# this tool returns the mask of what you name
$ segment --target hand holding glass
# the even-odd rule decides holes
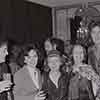
[[[0,93],[6,91],[10,90],[12,84],[11,79],[11,75],[7,73],[8,74],[4,73],[3,76],[3,78],[4,80],[0,82]]]

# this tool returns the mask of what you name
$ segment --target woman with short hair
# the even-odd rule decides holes
[[[56,50],[53,50],[49,52],[47,56],[46,63],[46,64],[49,69],[49,70],[48,72],[44,72],[43,75],[43,80],[44,78],[42,88],[43,90],[46,94],[46,100],[67,100],[68,86],[68,74],[63,70],[63,66],[64,64],[62,56],[60,52]]]

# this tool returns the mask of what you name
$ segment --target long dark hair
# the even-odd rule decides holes
[[[23,46],[23,52],[22,50],[23,54],[24,57],[28,55],[29,51],[33,50],[32,49],[36,51],[38,57],[38,61],[36,67],[40,69],[41,69],[41,64],[42,58],[41,54],[39,50],[36,46],[35,44],[31,43],[28,44]]]

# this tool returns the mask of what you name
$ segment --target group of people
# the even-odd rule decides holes
[[[92,22],[90,26],[89,27],[90,33],[90,38],[91,38],[93,42],[92,46],[88,48],[88,52],[86,52],[85,48],[81,44],[77,44],[71,45],[70,43],[70,48],[68,47],[67,52],[64,52],[64,45],[62,41],[58,39],[54,38],[49,38],[44,42],[44,46],[45,52],[41,54],[40,50],[37,47],[34,43],[24,45],[21,52],[23,60],[20,61],[24,61],[23,62],[21,67],[18,67],[17,63],[15,64],[16,63],[11,64],[9,61],[9,56],[8,58],[5,56],[9,55],[8,48],[8,44],[5,40],[0,43],[0,100],[100,100],[100,67],[99,69],[100,61],[100,22]],[[10,60],[16,62],[16,60],[12,60],[15,59]],[[88,59],[88,64],[87,61],[87,57]],[[17,52],[16,50],[15,53]]]

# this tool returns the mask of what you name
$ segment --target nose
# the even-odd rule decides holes
[[[6,55],[8,55],[8,51],[6,49]]]

